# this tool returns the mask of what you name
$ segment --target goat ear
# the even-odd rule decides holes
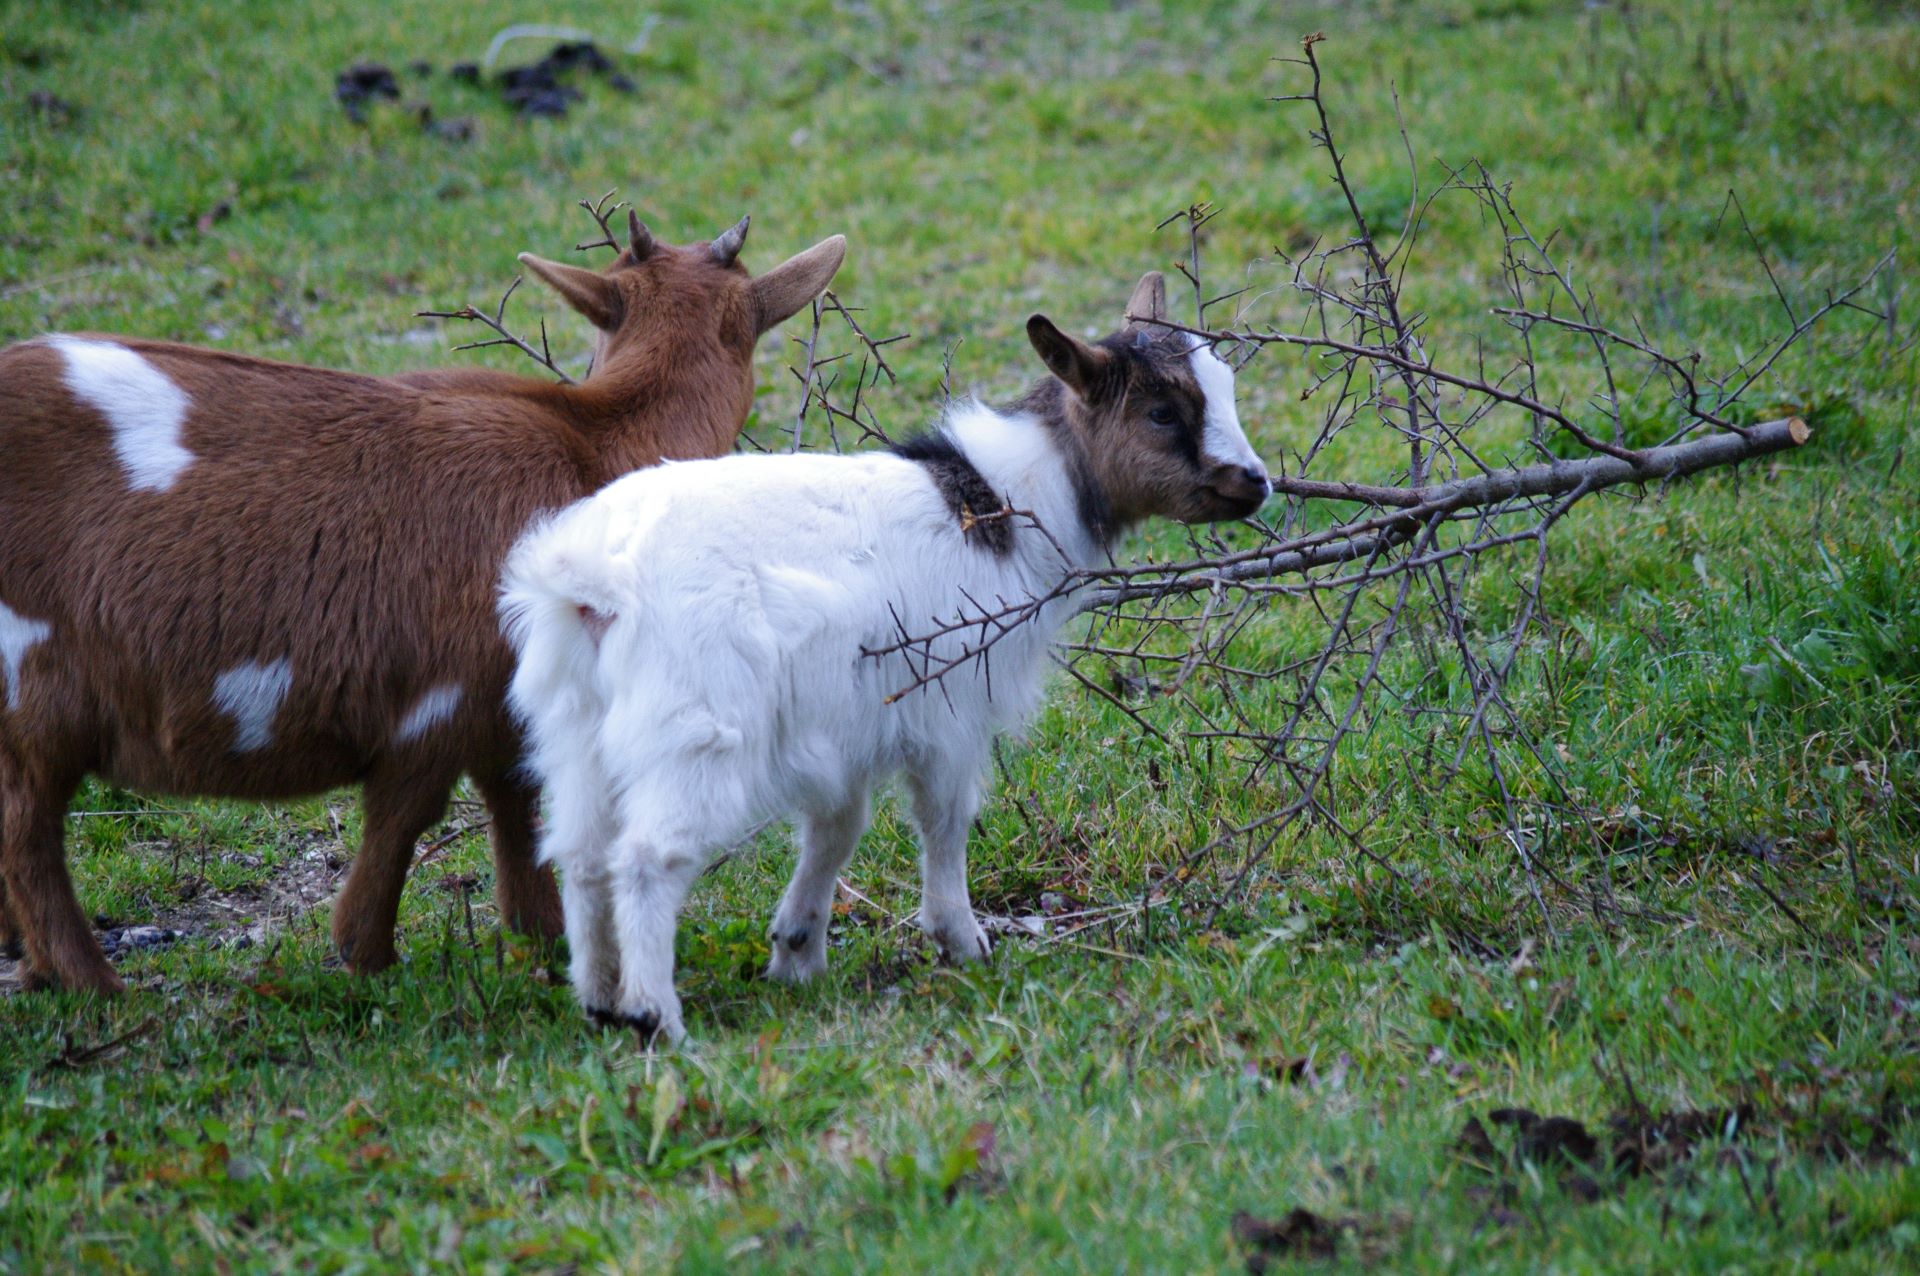
[[[1141,327],[1148,322],[1161,322],[1167,318],[1167,297],[1164,276],[1160,271],[1150,271],[1144,275],[1134,289],[1125,311],[1125,319],[1129,328]]]
[[[530,253],[521,253],[518,260],[556,292],[574,309],[598,328],[609,330],[616,328],[621,320],[623,307],[618,286],[597,272],[544,259]]]
[[[1091,346],[1061,331],[1045,315],[1035,314],[1027,321],[1027,330],[1030,341],[1051,372],[1082,399],[1087,398],[1109,360],[1107,353]]]
[[[757,333],[763,334],[808,304],[826,288],[844,260],[847,245],[844,236],[834,235],[751,281],[751,290],[757,314]]]

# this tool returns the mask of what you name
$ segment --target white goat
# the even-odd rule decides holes
[[[669,464],[622,478],[525,535],[508,558],[501,607],[520,662],[509,691],[550,805],[540,856],[560,866],[575,993],[592,1016],[678,1039],[684,1031],[671,968],[677,909],[710,855],[771,815],[800,817],[800,860],[772,923],[771,977],[798,981],[824,970],[833,885],[866,825],[874,783],[904,770],[923,850],[921,924],[952,960],[984,958],[990,946],[969,905],[964,846],[994,734],[1027,718],[1039,699],[1047,647],[1076,605],[1065,597],[932,688],[887,705],[884,697],[914,680],[904,655],[864,655],[978,602],[1016,602],[1051,590],[1065,569],[1102,562],[1119,531],[1150,514],[1198,522],[1244,517],[1259,509],[1271,486],[1236,419],[1231,369],[1188,335],[1135,322],[1096,345],[1079,342],[1036,314],[1027,333],[1053,374],[1005,411],[970,403],[953,408],[937,433],[884,453],[752,456]],[[1156,272],[1137,286],[1128,311],[1148,321],[1165,318],[1165,284]],[[945,639],[957,655],[967,635]]]

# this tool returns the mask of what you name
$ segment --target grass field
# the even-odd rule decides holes
[[[1421,1271],[1890,1271],[1920,1264],[1920,614],[1915,325],[1908,259],[1781,364],[1756,402],[1809,417],[1813,443],[1764,467],[1578,508],[1558,531],[1545,600],[1557,640],[1522,660],[1514,695],[1607,827],[1549,848],[1567,881],[1606,877],[1635,915],[1592,916],[1556,893],[1553,943],[1498,834],[1497,798],[1477,776],[1384,802],[1366,837],[1413,885],[1394,891],[1345,845],[1314,831],[1279,846],[1238,907],[1127,908],[1216,821],[1255,814],[1261,799],[1189,748],[1143,740],[1123,714],[1066,686],[1003,761],[972,849],[976,907],[1001,916],[1054,912],[1046,938],[1004,934],[987,968],[944,969],[913,929],[914,847],[890,802],[851,867],[826,980],[798,991],[756,977],[788,856],[775,833],[697,887],[678,939],[691,1043],[658,1056],[585,1025],[543,959],[497,931],[478,805],[459,802],[410,880],[399,970],[357,981],[328,961],[325,903],[358,832],[351,793],[269,808],[89,789],[70,822],[70,860],[90,912],[184,934],[121,958],[122,999],[0,992],[0,1270],[1229,1271],[1310,1267]],[[1750,243],[1719,215],[1734,188],[1787,296],[1815,300],[1920,231],[1920,12],[1907,3],[1597,5],[1500,0],[1405,5],[672,2],[650,10],[585,0],[531,13],[443,0],[134,3],[0,0],[0,340],[83,328],[176,339],[377,373],[494,356],[445,352],[462,335],[411,315],[497,296],[522,249],[563,257],[587,225],[572,201],[616,186],[666,239],[706,238],[751,211],[754,267],[842,231],[852,246],[835,288],[877,332],[906,332],[882,416],[903,427],[932,413],[949,349],[957,383],[1008,396],[1038,369],[1021,326],[1039,308],[1078,331],[1110,326],[1135,279],[1184,247],[1158,220],[1197,199],[1223,206],[1205,247],[1214,271],[1342,229],[1342,209],[1274,57],[1315,29],[1356,187],[1390,229],[1409,187],[1392,90],[1429,185],[1442,162],[1485,161],[1616,311],[1721,363],[1751,352],[1781,317]],[[579,24],[615,48],[636,92],[594,84],[566,118],[526,120],[444,73],[513,16]],[[1436,209],[1407,286],[1453,356],[1493,326],[1488,230],[1463,203]],[[1317,424],[1304,357],[1270,352],[1241,376],[1242,418],[1269,456],[1299,445]],[[360,58],[394,65],[404,96],[354,125],[332,99],[333,76]],[[1336,780],[1357,793],[1389,792],[1406,774],[1390,732],[1355,738]],[[798,407],[787,346],[764,342],[754,431],[775,439]],[[1646,1165],[1568,1160],[1579,1131],[1493,1119],[1513,1107],[1569,1118]],[[518,297],[523,321],[545,313],[563,362],[584,358],[588,334],[548,296]],[[1383,483],[1404,454],[1389,438],[1336,456],[1342,476]],[[1264,659],[1313,634],[1305,605],[1263,630]],[[1570,386],[1594,371],[1571,346],[1553,366]],[[462,127],[423,130],[411,101]],[[1241,1210],[1285,1235],[1252,1237]]]

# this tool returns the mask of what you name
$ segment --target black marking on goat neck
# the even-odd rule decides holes
[[[893,453],[924,468],[959,523],[964,540],[999,557],[1006,557],[1013,549],[1013,528],[1009,508],[980,472],[947,435],[939,431],[919,435],[891,446]]]
[[[1077,518],[1095,544],[1104,551],[1110,549],[1121,531],[1118,519],[1110,500],[1095,476],[1079,434],[1068,419],[1070,395],[1064,383],[1054,377],[1047,377],[1033,385],[1022,398],[998,410],[1007,415],[1023,414],[1032,416],[1049,431],[1064,460],[1069,481],[1075,493]]]

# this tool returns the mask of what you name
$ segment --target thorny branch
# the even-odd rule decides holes
[[[583,199],[576,202],[597,224],[602,237],[597,240],[580,242],[575,245],[576,251],[589,251],[601,247],[611,248],[617,254],[625,247],[617,238],[608,220],[629,204],[626,200],[607,205],[616,192],[612,188],[595,201]]]
[[[575,379],[555,364],[552,358],[544,318],[540,320],[539,349],[509,329],[505,322],[505,310],[509,300],[522,281],[517,275],[503,295],[491,315],[471,305],[452,311],[419,311],[414,317],[446,319],[480,323],[497,334],[493,338],[457,345],[455,351],[501,346],[513,347],[549,371],[563,384],[575,384]],[[576,251],[588,251],[601,247],[610,247],[617,253],[623,248],[608,220],[628,204],[625,200],[608,205],[616,191],[610,190],[595,200],[582,199],[576,202],[596,223],[603,237],[576,244]]]
[[[789,371],[801,386],[801,400],[791,429],[790,452],[803,449],[808,419],[817,410],[832,450],[841,450],[838,427],[845,423],[856,431],[855,442],[876,441],[884,444],[891,442],[874,413],[869,394],[880,386],[883,377],[889,386],[897,383],[897,375],[884,356],[884,348],[909,339],[910,333],[874,338],[856,319],[861,308],[848,306],[830,289],[812,303],[807,336],[792,338],[800,353],[799,366],[789,365]],[[823,318],[828,314],[837,315],[859,349],[859,360],[848,387],[845,364],[854,352],[821,355]],[[764,446],[747,437],[742,440],[757,449]]]
[[[471,306],[455,311],[416,311],[416,317],[460,320],[479,323],[497,333],[497,337],[454,346],[455,351],[501,346],[514,347],[549,371],[563,384],[574,384],[574,379],[554,363],[550,351],[544,317],[540,322],[540,345],[537,349],[506,327],[504,317],[507,303],[522,281],[522,277],[517,276],[503,294],[492,316]]]
[[[1168,722],[1260,808],[1249,820],[1210,831],[1148,884],[1142,900],[1167,899],[1212,859],[1222,866],[1213,913],[1233,901],[1275,850],[1316,826],[1383,873],[1393,889],[1407,888],[1407,871],[1366,836],[1394,796],[1334,784],[1348,742],[1395,730],[1411,792],[1434,792],[1471,769],[1497,806],[1499,843],[1512,855],[1546,933],[1555,933],[1555,900],[1604,918],[1632,913],[1607,883],[1575,885],[1554,852],[1595,819],[1566,780],[1564,760],[1507,690],[1523,652],[1556,640],[1543,606],[1552,532],[1577,504],[1615,488],[1662,490],[1684,476],[1775,455],[1806,443],[1811,430],[1794,416],[1756,412],[1745,399],[1790,348],[1869,286],[1893,260],[1886,254],[1855,285],[1797,310],[1763,257],[1788,330],[1729,369],[1711,370],[1697,350],[1669,351],[1636,321],[1615,325],[1554,242],[1530,229],[1511,192],[1476,161],[1453,169],[1424,196],[1414,175],[1406,222],[1389,246],[1379,242],[1336,142],[1313,35],[1287,63],[1308,73],[1306,90],[1273,99],[1311,107],[1310,138],[1326,154],[1350,227],[1293,258],[1276,248],[1278,283],[1209,297],[1200,272],[1200,232],[1218,210],[1197,203],[1162,221],[1187,233],[1180,270],[1193,288],[1195,324],[1165,324],[1211,343],[1238,366],[1274,350],[1299,351],[1306,382],[1300,400],[1322,404],[1319,430],[1277,476],[1267,519],[1245,529],[1192,531],[1186,556],[1062,572],[1055,584],[1018,599],[973,600],[949,617],[899,618],[893,639],[868,651],[908,671],[893,697],[931,690],[959,669],[990,666],[994,647],[1021,625],[1065,605],[1087,613],[1087,627],[1063,657],[1070,674],[1163,740]],[[1495,236],[1500,294],[1491,335],[1471,340],[1469,359],[1449,358],[1405,290],[1423,219],[1439,200],[1469,201]],[[1396,438],[1405,468],[1379,478],[1319,477],[1331,445],[1372,431]],[[1290,322],[1249,322],[1249,310],[1272,299],[1300,307]],[[1208,327],[1208,307],[1238,298],[1232,322]],[[1507,563],[1494,588],[1467,587],[1471,575]],[[1302,650],[1288,637],[1317,615],[1316,637]],[[1435,838],[1462,841],[1459,830],[1433,827]]]
[[[523,280],[517,275],[503,295],[491,315],[471,305],[452,311],[417,311],[415,317],[447,319],[479,323],[495,332],[496,337],[454,346],[456,351],[509,345],[518,350],[553,374],[563,384],[575,384],[575,379],[553,363],[544,318],[540,320],[539,348],[510,330],[505,324],[505,312],[508,301]],[[576,251],[588,251],[601,247],[611,247],[617,254],[623,248],[608,220],[628,205],[625,200],[609,204],[616,192],[611,189],[595,200],[580,199],[576,203],[596,222],[602,238],[576,244]]]

